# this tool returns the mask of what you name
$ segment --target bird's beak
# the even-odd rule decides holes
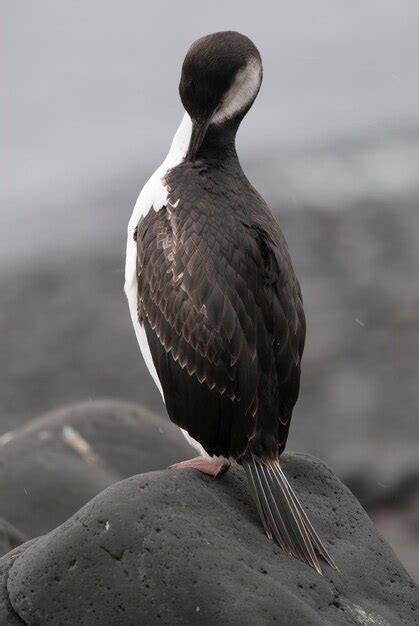
[[[192,131],[189,145],[187,153],[185,157],[187,161],[194,161],[203,141],[211,119],[211,115],[209,117],[199,121],[195,120],[192,121]]]

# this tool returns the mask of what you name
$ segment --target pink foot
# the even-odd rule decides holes
[[[228,471],[230,464],[225,458],[215,457],[208,458],[206,457],[198,457],[184,461],[171,465],[169,469],[174,469],[191,468],[196,469],[202,473],[215,477],[219,476]]]

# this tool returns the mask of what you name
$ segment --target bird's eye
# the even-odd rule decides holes
[[[137,241],[138,227],[135,227],[135,229],[133,235],[133,240],[136,242]]]

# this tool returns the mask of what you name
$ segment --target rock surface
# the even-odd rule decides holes
[[[381,626],[417,623],[419,599],[416,587],[392,551],[379,535],[356,499],[320,461],[304,455],[286,454],[284,460],[285,470],[318,531],[339,567],[339,573],[323,564],[324,576],[284,553],[264,536],[242,470],[237,467],[215,481],[192,470],[168,470],[131,477],[106,489],[58,528],[6,555],[0,562],[6,587],[0,611],[4,624],[108,625],[169,624],[273,624],[286,626],[374,624]]]
[[[193,456],[192,450],[177,427],[146,409],[127,402],[107,400],[97,400],[61,408],[33,421],[20,429],[0,438],[0,478],[1,514],[30,538],[48,532],[64,521],[97,494],[111,484],[131,475],[168,467],[171,463]]]

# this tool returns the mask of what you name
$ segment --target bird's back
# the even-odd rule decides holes
[[[305,325],[300,292],[282,232],[265,203],[244,176],[234,153],[231,158],[181,163],[167,172],[164,183],[168,191],[167,205],[157,212],[152,210],[139,221],[137,233],[138,265],[138,308],[171,420],[184,429],[210,453],[237,458],[245,452],[251,439],[253,452],[277,456],[285,445],[292,410],[298,395],[301,356],[305,338]]]

